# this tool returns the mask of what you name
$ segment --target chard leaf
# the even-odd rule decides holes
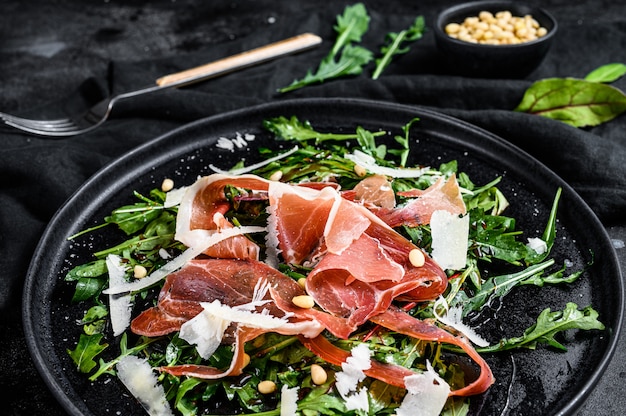
[[[324,82],[328,80],[344,76],[357,75],[361,74],[364,66],[368,64],[373,58],[373,53],[365,48],[353,45],[353,42],[360,42],[362,35],[368,30],[370,18],[365,7],[361,2],[344,9],[343,15],[337,15],[337,24],[333,27],[337,33],[337,37],[331,51],[320,63],[316,71],[309,70],[303,79],[293,81],[289,86],[280,89],[279,92],[283,93],[295,90],[310,85]]]
[[[566,351],[566,347],[556,340],[555,337],[558,333],[568,330],[574,329],[587,330],[604,330],[605,326],[598,320],[598,312],[589,306],[579,310],[577,304],[569,302],[566,306],[563,311],[559,311],[551,312],[550,308],[544,309],[539,315],[535,324],[526,330],[522,336],[502,340],[497,344],[493,346],[476,349],[480,352],[488,352],[501,351],[519,348],[535,349],[538,344],[546,344],[560,350]]]
[[[592,71],[583,78],[587,81],[602,83],[610,83],[615,81],[621,77],[626,74],[626,65],[621,63],[612,63],[600,67]]]
[[[535,82],[527,91],[515,111],[539,115],[552,119],[560,121],[575,127],[595,126],[612,119],[626,111],[626,95],[618,89],[601,83],[571,78],[550,78]]]
[[[101,334],[87,335],[81,334],[77,345],[74,350],[66,350],[76,365],[79,372],[84,373],[88,373],[97,365],[94,359],[95,357],[108,347],[108,344],[99,344],[104,336]]]
[[[416,41],[422,37],[424,30],[424,20],[423,16],[418,16],[409,28],[397,33],[393,32],[387,34],[387,42],[381,49],[382,56],[376,60],[376,67],[371,78],[377,79],[391,62],[393,57],[396,55],[406,54],[410,50],[408,46],[403,45],[403,44]]]

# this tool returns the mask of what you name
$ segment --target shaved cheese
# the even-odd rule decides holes
[[[432,258],[444,269],[451,269],[456,270],[464,268],[466,264],[468,239],[469,233],[469,215],[460,216],[457,214],[452,214],[444,210],[437,210],[432,213],[430,224],[432,239]]]
[[[298,387],[289,388],[287,385],[283,385],[281,389],[280,415],[281,416],[295,416],[297,411]]]
[[[188,187],[181,187],[172,190],[166,193],[166,198],[164,202],[164,208],[169,208],[180,205],[180,203]]]
[[[230,321],[217,316],[212,315],[209,313],[202,312],[183,324],[179,332],[179,337],[192,345],[196,345],[196,349],[198,353],[202,358],[206,359],[210,358],[220,345],[226,330],[230,324]]]
[[[147,360],[134,356],[124,356],[118,362],[116,366],[118,377],[130,392],[141,404],[149,415],[154,416],[160,416],[173,415],[162,386],[158,384],[158,380]]]
[[[430,170],[430,168],[413,169],[403,168],[391,168],[378,165],[373,157],[359,150],[355,149],[352,154],[345,154],[344,157],[358,165],[363,167],[370,173],[382,175],[395,178],[416,178],[421,176],[426,172]]]
[[[239,323],[248,327],[261,328],[271,330],[279,328],[288,322],[285,317],[281,318],[274,317],[265,310],[261,313],[254,312],[250,309],[268,301],[254,300],[252,305],[248,304],[233,307],[221,304],[217,299],[212,302],[200,302],[203,311],[181,326],[180,337],[191,344],[195,345],[198,352],[203,358],[208,359],[215,351],[220,344],[224,334],[231,322]]]
[[[404,381],[407,393],[400,406],[396,411],[396,416],[439,416],[447,400],[450,391],[450,387],[434,370],[427,360],[427,372],[421,374],[417,374],[405,377]]]
[[[276,213],[276,205],[270,204],[265,211],[268,213],[267,224],[267,232],[265,236],[266,248],[266,256],[265,263],[271,267],[278,268],[279,260],[279,255],[282,251],[279,247],[278,230],[278,219]]]
[[[546,253],[548,249],[547,244],[546,242],[539,238],[527,238],[528,242],[527,246],[533,250],[538,254],[542,254]]]
[[[464,335],[475,344],[481,347],[486,347],[490,343],[483,338],[470,327],[463,323],[462,318],[462,307],[457,306],[450,308],[446,300],[441,295],[435,303],[433,309],[435,317],[442,323],[455,329]],[[439,307],[443,307],[446,312],[443,316],[438,313]]]
[[[237,169],[229,170],[230,171],[223,170],[211,164],[209,166],[213,171],[220,174],[237,175],[245,174],[279,160],[289,156],[294,153],[298,150],[298,146],[296,146],[288,151],[271,158],[265,160],[261,162],[245,167]]]
[[[171,273],[179,269],[191,260],[212,246],[222,241],[237,235],[265,232],[267,228],[252,226],[243,226],[222,230],[219,232],[209,232],[206,230],[192,230],[191,233],[197,233],[196,245],[187,249],[181,254],[145,278],[128,283],[119,284],[114,287],[110,287],[102,292],[106,294],[117,294],[138,291],[154,285]]]
[[[285,324],[287,319],[282,318],[278,318],[268,313],[270,312],[266,309],[261,313],[249,311],[246,306],[240,307],[237,306],[231,307],[227,305],[222,305],[219,300],[215,300],[212,302],[201,302],[200,304],[206,313],[224,319],[243,324],[248,327],[268,329],[275,329]]]
[[[109,305],[112,327],[114,336],[121,335],[130,325],[132,309],[131,295],[125,295],[111,294],[109,297]],[[109,276],[109,285],[110,287],[127,283],[125,278],[126,268],[122,263],[121,257],[111,254],[106,257],[106,265]]]
[[[369,403],[366,387],[358,388],[358,384],[365,379],[365,375],[364,370],[371,368],[371,355],[372,353],[367,344],[359,344],[351,350],[351,354],[341,366],[343,371],[336,373],[336,387],[339,393],[346,403],[347,410],[360,410],[369,411]]]

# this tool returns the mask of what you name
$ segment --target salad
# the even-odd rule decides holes
[[[67,351],[79,372],[93,382],[110,375],[118,377],[150,414],[249,414],[280,415],[467,414],[473,396],[486,392],[495,380],[487,359],[501,351],[535,348],[539,345],[565,350],[559,335],[567,330],[603,330],[595,309],[570,303],[560,312],[546,308],[526,331],[510,338],[492,339],[480,330],[481,315],[520,286],[568,285],[583,274],[550,257],[555,238],[560,190],[556,194],[544,231],[523,241],[514,218],[506,216],[507,197],[498,187],[499,179],[476,185],[452,160],[437,166],[408,166],[413,119],[386,146],[378,141],[390,133],[357,128],[354,132],[318,132],[311,124],[292,117],[278,117],[264,121],[264,127],[291,148],[281,151],[261,149],[266,161],[245,167],[244,162],[183,185],[165,180],[161,189],[135,192],[136,202],[114,210],[103,224],[71,237],[76,240],[101,227],[117,227],[126,239],[122,243],[93,252],[94,260],[71,269],[64,280],[75,287],[73,302],[87,305],[76,347]]]

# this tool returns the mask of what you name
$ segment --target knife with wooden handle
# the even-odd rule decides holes
[[[322,40],[320,37],[311,33],[306,33],[299,35],[234,55],[204,65],[160,77],[156,82],[158,86],[182,86],[218,76],[241,69],[262,63],[281,57],[310,49],[320,44]]]

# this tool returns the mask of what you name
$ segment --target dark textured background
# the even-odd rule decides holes
[[[222,112],[264,102],[301,97],[361,97],[429,106],[488,129],[530,152],[569,182],[594,209],[615,241],[626,241],[626,115],[592,129],[573,129],[553,121],[511,112],[533,80],[549,77],[581,77],[598,66],[612,62],[626,63],[626,1],[573,2],[566,0],[536,1],[556,16],[561,29],[545,62],[524,80],[491,80],[451,76],[441,63],[430,31],[375,82],[363,76],[335,81],[280,96],[275,91],[301,76],[325,55],[334,38],[332,27],[336,17],[350,1],[203,1],[199,0],[119,1],[5,1],[0,3],[0,110],[8,113],[53,114],[59,109],[54,103],[89,79],[108,91],[119,92],[149,84],[157,77],[306,31],[315,32],[324,38],[324,44],[315,50],[180,90],[174,90],[134,103],[100,129],[86,135],[62,140],[44,140],[0,126],[0,390],[5,398],[2,415],[63,414],[31,363],[21,330],[21,292],[28,265],[39,238],[55,211],[82,183],[106,163],[130,149],[187,122]],[[375,51],[386,32],[404,29],[421,13],[430,27],[438,10],[455,1],[414,1],[389,0],[365,2],[372,18],[369,31],[362,42]],[[622,414],[626,404],[622,389],[626,379],[626,344],[623,340],[606,374],[579,414],[584,415]],[[617,249],[623,269],[626,265],[626,249]],[[626,91],[626,78],[613,84]]]

